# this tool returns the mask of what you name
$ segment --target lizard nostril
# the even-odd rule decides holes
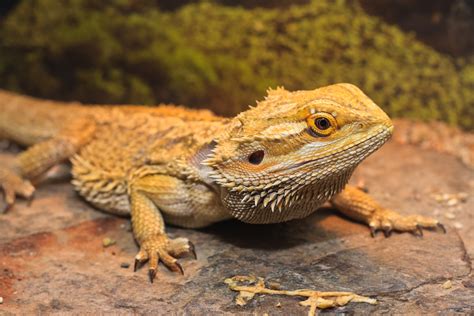
[[[264,152],[263,150],[259,150],[254,152],[248,156],[248,161],[253,164],[257,165],[261,163],[264,157]]]

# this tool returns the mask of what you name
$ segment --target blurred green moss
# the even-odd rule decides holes
[[[168,102],[210,107],[220,114],[231,115],[243,110],[257,99],[261,99],[269,86],[283,85],[288,89],[310,89],[338,82],[350,82],[359,86],[392,116],[442,120],[469,129],[474,129],[474,59],[455,60],[434,50],[418,41],[414,37],[367,14],[353,1],[315,0],[311,3],[281,8],[266,8],[244,9],[205,2],[187,5],[174,12],[160,12],[152,3],[117,0],[102,2],[83,0],[54,1],[50,0],[31,0],[22,2],[3,22],[0,29],[2,41],[0,51],[0,84],[5,88],[44,97],[104,103],[149,103]]]

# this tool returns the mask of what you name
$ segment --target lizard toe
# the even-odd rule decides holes
[[[155,268],[149,268],[149,271],[148,272],[150,281],[152,284],[156,276],[156,272],[157,273]]]
[[[392,231],[405,232],[410,232],[416,236],[423,237],[423,230],[428,229],[433,230],[438,228],[445,232],[446,231],[443,225],[438,220],[431,218],[418,215],[412,215],[404,216],[385,208],[381,208],[375,210],[369,222],[369,227],[370,227],[372,236],[375,236],[376,232],[380,230],[383,231],[385,236],[389,237]]]
[[[195,255],[194,245],[185,238],[169,239],[165,234],[159,234],[148,238],[141,242],[140,250],[135,257],[134,272],[138,269],[140,265],[148,260],[149,268],[148,272],[150,280],[152,283],[156,276],[159,262],[163,263],[171,271],[180,273],[184,276],[184,270],[176,258],[186,253],[190,253]]]
[[[16,198],[18,196],[28,199],[29,203],[31,203],[35,190],[32,184],[27,180],[23,179],[18,175],[11,170],[4,168],[0,168],[0,189],[3,194],[3,199],[0,199],[0,213],[3,213],[7,211],[15,204]]]
[[[170,238],[169,243],[167,248],[170,254],[175,257],[180,257],[186,254],[192,254],[195,259],[197,259],[197,257],[194,244],[191,242],[186,238],[177,238],[175,239],[171,239]]]

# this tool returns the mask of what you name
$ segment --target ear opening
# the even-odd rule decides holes
[[[201,147],[191,159],[191,163],[197,167],[202,167],[202,162],[207,159],[211,157],[214,153],[214,151],[217,145],[217,141],[213,139],[211,142],[207,143]]]
[[[265,154],[266,153],[262,150],[258,150],[252,153],[248,156],[248,160],[251,164],[258,165],[263,161]]]

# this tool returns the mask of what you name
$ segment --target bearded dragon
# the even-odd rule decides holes
[[[17,156],[13,167],[0,166],[0,182],[7,208],[13,205],[17,196],[31,198],[35,190],[33,185],[53,166],[68,160],[72,163],[72,183],[79,194],[96,207],[110,213],[131,216],[133,234],[140,248],[135,258],[135,268],[145,262],[149,262],[149,278],[153,282],[160,261],[171,270],[184,273],[176,258],[195,249],[187,238],[169,238],[165,231],[165,223],[191,228],[203,227],[232,217],[250,224],[275,223],[306,217],[327,201],[347,216],[367,224],[373,234],[381,230],[388,235],[392,230],[422,234],[422,228],[431,229],[441,225],[437,220],[416,215],[404,216],[381,206],[367,194],[357,188],[346,185],[355,167],[390,138],[393,126],[388,116],[356,86],[349,84],[337,84],[313,90],[290,92],[282,88],[270,90],[264,100],[233,118],[220,117],[206,110],[193,110],[175,106],[85,106],[75,103],[61,104],[0,91],[0,136],[29,147]]]

